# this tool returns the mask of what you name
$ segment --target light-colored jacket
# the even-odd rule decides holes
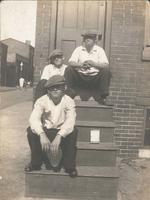
[[[64,76],[65,68],[66,70],[67,65],[63,64],[62,65],[60,68],[55,67],[55,65],[51,64],[47,65],[46,65],[43,70],[41,77],[41,81],[43,79],[49,80],[48,79],[55,75],[59,75]]]
[[[36,101],[35,105],[30,117],[29,122],[31,128],[34,133],[39,135],[39,134],[43,132],[43,127],[46,127],[47,129],[54,128],[59,129],[58,135],[59,134],[63,137],[65,137],[73,131],[75,123],[76,117],[75,104],[73,99],[66,95],[63,96],[61,102],[57,105],[54,104],[52,100],[47,96],[49,95],[44,95]]]

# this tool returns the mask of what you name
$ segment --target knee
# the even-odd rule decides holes
[[[31,134],[32,132],[31,127],[29,127],[26,129],[27,133],[27,134]]]
[[[71,138],[74,142],[75,143],[76,143],[78,134],[78,129],[75,127],[71,134],[70,133]]]
[[[74,72],[74,68],[72,66],[68,66],[65,70],[65,74],[68,74],[69,72],[69,74]]]
[[[78,130],[75,126],[74,130],[64,139],[71,141],[70,142],[75,144],[77,140]]]
[[[27,131],[27,137],[30,138],[34,138],[39,136],[35,134],[34,134],[30,126],[29,128],[28,126]]]
[[[72,69],[72,67],[71,66],[67,66],[67,69],[66,67],[65,72],[71,71]]]
[[[101,69],[100,72],[109,76],[111,76],[111,73],[109,68],[107,67],[105,67]]]
[[[101,70],[102,72],[109,73],[110,71],[108,67],[102,67]]]

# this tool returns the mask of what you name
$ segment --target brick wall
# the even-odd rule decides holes
[[[34,82],[36,82],[39,80],[41,71],[46,64],[47,64],[47,60],[49,53],[50,35],[51,17],[51,1],[43,0],[37,2],[37,12],[36,27],[36,31],[35,50],[34,69],[35,67],[34,74]]]
[[[147,85],[145,88],[143,87],[146,82],[149,78],[150,69],[148,69],[148,63],[146,64],[141,61],[141,58],[144,38],[145,2],[143,1],[113,1],[112,16],[112,23],[111,46],[111,51],[110,64],[113,76],[111,84],[111,99],[115,106],[114,111],[114,117],[117,127],[115,133],[115,137],[116,143],[120,149],[120,157],[136,157],[138,152],[138,148],[142,147],[143,141],[144,117],[144,108],[142,104],[137,104],[137,100],[138,96],[145,92]],[[146,68],[148,75],[145,74]],[[148,78],[145,80],[146,76]]]
[[[138,153],[138,149],[142,147],[143,143],[144,115],[145,105],[150,105],[150,67],[150,63],[146,62],[142,62],[142,54],[144,38],[145,9],[145,1],[141,0],[128,0],[124,1],[112,0],[112,29],[111,33],[110,56],[110,67],[113,76],[112,78],[110,90],[110,100],[114,105],[114,119],[116,123],[115,138],[116,143],[120,149],[119,154],[122,157],[137,157]],[[39,80],[39,72],[47,62],[47,57],[49,53],[50,32],[51,16],[50,14],[51,10],[51,5],[50,1],[38,1],[37,20],[36,46],[35,51],[35,68],[36,66],[35,80]],[[145,97],[147,101],[145,102]]]

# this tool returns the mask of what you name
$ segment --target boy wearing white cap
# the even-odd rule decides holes
[[[74,100],[72,99],[64,93],[66,88],[64,77],[59,75],[55,75],[48,80],[45,85],[46,91],[47,89],[47,94],[41,97],[37,100],[35,104],[29,120],[30,126],[27,130],[28,135],[27,135],[31,151],[31,162],[26,166],[25,171],[29,172],[35,170],[40,170],[42,163],[45,163],[46,169],[52,169],[55,171],[59,171],[62,165],[64,168],[66,173],[67,173],[72,177],[76,177],[77,173],[75,160],[76,156],[76,148],[77,132],[75,128],[74,129],[76,116],[75,105]],[[56,168],[53,168],[47,156],[47,152],[50,151],[52,156],[57,155],[60,147],[61,147],[62,151],[62,158],[59,164]]]

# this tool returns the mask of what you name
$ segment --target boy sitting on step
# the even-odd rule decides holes
[[[51,77],[55,75],[59,75],[64,76],[65,68],[66,70],[67,65],[63,64],[64,56],[63,57],[63,53],[60,49],[57,49],[53,50],[49,56],[49,64],[44,67],[40,80],[37,85],[35,91],[34,98],[34,102],[39,98],[42,96],[46,94],[46,92],[47,92],[45,87],[44,86],[47,80]]]
[[[111,76],[111,73],[108,66],[109,64],[107,57],[105,53],[104,49],[97,45],[97,33],[92,31],[86,31],[86,32],[82,34],[83,40],[83,41],[82,45],[76,48],[73,52],[69,60],[69,65],[66,69],[65,71],[65,75],[64,75],[69,88],[71,88],[73,92],[79,94],[79,90],[82,88],[84,91],[89,90],[92,95],[96,101],[100,104],[106,105],[106,99],[109,94],[109,88]],[[81,99],[84,99],[84,95],[83,98]]]
[[[26,166],[25,171],[30,172],[34,170],[40,170],[43,162],[47,170],[52,169],[58,172],[63,164],[66,173],[68,173],[72,177],[76,177],[77,173],[75,160],[76,156],[76,149],[77,131],[74,129],[76,116],[75,105],[74,100],[72,99],[64,93],[66,88],[66,84],[63,76],[55,75],[48,80],[45,85],[46,91],[47,89],[47,94],[41,97],[37,100],[35,104],[29,120],[30,126],[27,130],[27,136],[31,151],[31,162]],[[62,150],[62,157],[61,161],[57,167],[53,167],[50,162],[51,159],[48,159],[49,157],[47,153],[49,152],[52,157],[58,155],[60,146]]]

